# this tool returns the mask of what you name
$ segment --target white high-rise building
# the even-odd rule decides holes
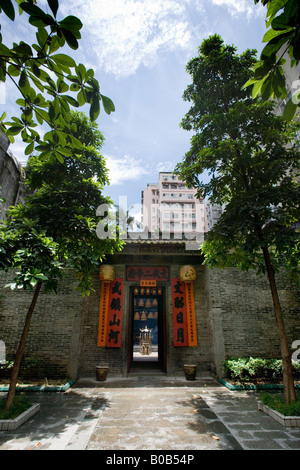
[[[194,235],[204,234],[208,229],[206,213],[205,201],[196,197],[196,190],[187,188],[185,182],[171,172],[160,172],[158,183],[152,184],[148,184],[146,189],[142,191],[142,218],[143,226],[151,233],[171,234],[172,238],[190,238]]]

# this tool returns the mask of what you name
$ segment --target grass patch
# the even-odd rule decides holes
[[[300,416],[300,398],[298,397],[297,401],[293,402],[289,404],[285,403],[282,395],[278,394],[272,395],[268,393],[264,393],[259,396],[263,404],[285,416]]]
[[[32,406],[32,403],[27,397],[21,396],[18,397],[15,397],[13,404],[8,410],[5,410],[5,406],[6,398],[4,398],[0,399],[0,419],[4,420],[7,419],[15,419],[21,414]]]

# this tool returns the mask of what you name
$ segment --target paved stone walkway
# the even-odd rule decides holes
[[[14,432],[0,431],[0,450],[90,450],[123,451],[178,451],[182,452],[208,450],[300,450],[300,429],[287,429],[268,416],[258,410],[257,403],[259,396],[256,392],[232,392],[208,376],[192,382],[181,379],[158,377],[152,378],[145,376],[122,379],[109,379],[105,382],[97,382],[91,379],[81,380],[65,393],[31,393],[31,398],[41,404],[41,411]]]

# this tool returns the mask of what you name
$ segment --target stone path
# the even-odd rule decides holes
[[[230,391],[210,377],[204,377],[190,383],[184,379],[137,377],[125,379],[109,379],[103,383],[90,379],[78,382],[65,393],[31,393],[32,399],[41,403],[41,411],[13,433],[6,431],[0,431],[0,450],[95,450],[137,452],[142,450],[193,452],[204,450],[300,450],[300,429],[286,429],[270,417],[259,411],[257,406],[258,394],[254,392],[234,392]]]

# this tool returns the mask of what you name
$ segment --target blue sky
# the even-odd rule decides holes
[[[103,94],[114,100],[116,112],[108,116],[102,111],[97,121],[99,128],[104,133],[105,143],[102,151],[110,171],[110,186],[104,190],[117,204],[120,196],[127,197],[128,208],[133,205],[139,205],[142,191],[149,183],[158,181],[158,171],[172,171],[189,148],[190,134],[179,127],[180,122],[190,106],[182,100],[182,93],[191,80],[185,69],[187,62],[197,55],[197,50],[203,39],[214,33],[220,34],[226,44],[234,44],[240,53],[249,48],[262,50],[262,38],[265,32],[265,8],[254,4],[254,0],[71,0],[60,0],[59,14],[65,16],[72,14],[79,17],[83,23],[82,36],[78,52],[69,51],[76,60],[94,69]],[[16,34],[14,22],[5,22],[2,32],[3,36]],[[25,160],[19,141],[10,147],[15,156],[21,161]],[[10,92],[6,91],[6,105],[9,100]],[[38,4],[45,5],[47,0],[38,0]],[[2,110],[7,108],[0,103]]]

